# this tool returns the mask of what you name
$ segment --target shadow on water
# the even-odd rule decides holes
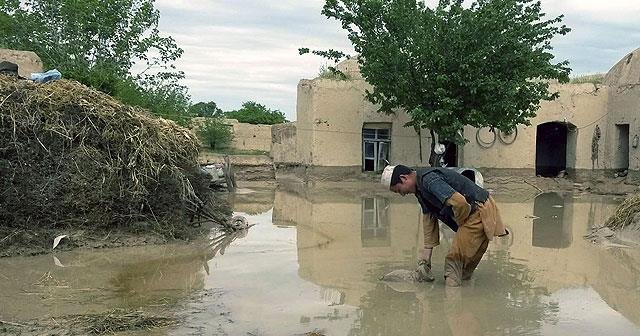
[[[172,246],[73,252],[57,255],[62,268],[52,261],[52,256],[0,259],[1,320],[22,321],[120,308],[153,311],[171,306],[174,312],[184,318],[176,328],[163,328],[159,334],[182,335],[205,334],[234,335],[301,335],[314,330],[327,335],[535,335],[543,334],[620,335],[640,334],[640,251],[636,249],[603,249],[582,238],[589,228],[602,224],[620,201],[609,197],[548,193],[527,201],[508,195],[496,195],[500,211],[512,234],[492,242],[472,280],[459,289],[445,288],[443,279],[444,257],[454,235],[446,226],[441,228],[441,246],[434,250],[433,265],[436,281],[428,284],[384,284],[376,279],[391,270],[413,268],[420,252],[422,236],[420,208],[413,197],[400,197],[369,186],[348,189],[339,187],[293,185],[276,189],[248,190],[231,196],[235,209],[254,225],[245,237],[238,237],[215,252],[201,246]]]

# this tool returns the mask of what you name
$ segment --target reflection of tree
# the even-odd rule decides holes
[[[491,281],[491,287],[479,296],[481,302],[477,305],[480,313],[483,305],[493,306],[491,310],[479,315],[481,321],[486,319],[486,324],[483,329],[493,331],[500,331],[504,334],[522,335],[536,333],[540,328],[544,320],[552,319],[557,311],[557,304],[545,302],[549,294],[546,288],[534,286],[535,274],[523,264],[514,263],[510,259],[508,251],[489,251],[480,265],[487,270],[489,274],[496,274],[491,278],[484,278],[479,281]],[[481,317],[492,313],[493,316]]]
[[[179,299],[192,291],[204,288],[203,259],[205,254],[195,253],[178,256],[165,256],[154,259],[148,259],[138,262],[124,265],[110,280],[111,284],[117,288],[116,293],[128,307],[139,307],[157,301],[166,302]]]
[[[550,319],[557,310],[554,304],[544,302],[548,294],[546,289],[533,286],[534,275],[523,265],[509,261],[508,251],[488,252],[481,264],[478,278],[451,292],[439,280],[432,284],[420,284],[416,286],[417,292],[400,293],[383,284],[377,286],[362,298],[360,317],[354,326],[349,335],[436,335],[451,334],[474,335],[474,328],[477,334],[519,335],[528,334],[535,334],[541,329],[542,321]]]
[[[121,268],[110,281],[117,288],[117,292],[129,306],[140,306],[158,300],[179,299],[187,293],[204,288],[204,271],[209,275],[208,261],[220,254],[224,254],[226,249],[237,239],[245,238],[249,228],[236,231],[225,231],[210,239],[208,245],[197,248],[184,255],[170,255],[128,264]],[[173,292],[181,295],[166,295]]]

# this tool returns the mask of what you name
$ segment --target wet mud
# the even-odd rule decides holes
[[[454,234],[446,227],[441,228],[442,245],[434,250],[433,263],[434,283],[381,282],[380,277],[395,270],[413,270],[421,249],[420,209],[414,198],[396,196],[371,186],[347,188],[317,185],[280,186],[276,188],[251,188],[233,196],[237,215],[244,215],[253,227],[221,245],[210,246],[211,240],[190,244],[95,250],[77,250],[38,256],[0,259],[0,333],[34,335],[47,333],[81,335],[94,333],[124,335],[506,335],[640,335],[640,250],[637,246],[605,248],[584,237],[607,220],[622,198],[574,193],[496,193],[495,198],[512,235],[493,241],[473,277],[460,288],[445,288],[443,279],[444,257]],[[114,324],[129,326],[126,330],[114,330]]]

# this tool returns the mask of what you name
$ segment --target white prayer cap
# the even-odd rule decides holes
[[[384,169],[382,173],[381,180],[381,184],[388,188],[390,188],[391,184],[391,180],[392,178],[393,172],[396,166],[392,165],[387,165]]]

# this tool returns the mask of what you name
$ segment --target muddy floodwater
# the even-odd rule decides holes
[[[189,244],[132,248],[75,251],[38,256],[0,259],[0,334],[40,333],[68,328],[62,324],[76,322],[79,316],[122,311],[174,317],[177,322],[157,328],[121,330],[122,335],[302,335],[312,332],[327,335],[640,335],[640,247],[599,246],[584,238],[590,228],[602,225],[622,199],[606,196],[551,193],[536,195],[496,195],[500,211],[512,235],[492,242],[473,278],[460,288],[445,288],[442,276],[444,257],[453,235],[449,228],[441,228],[442,243],[434,252],[433,260],[436,282],[426,284],[384,283],[377,279],[391,270],[414,268],[421,246],[420,210],[414,197],[400,197],[371,188],[347,188],[292,185],[268,189],[244,189],[231,197],[236,214],[244,215],[253,226],[248,233],[210,247],[206,241]],[[69,334],[87,332],[70,329]]]

